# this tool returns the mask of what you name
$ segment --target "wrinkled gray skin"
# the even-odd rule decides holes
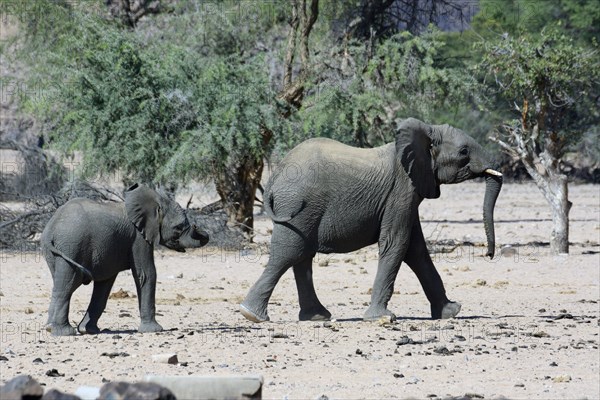
[[[125,203],[103,203],[81,198],[71,200],[59,208],[50,220],[42,233],[41,246],[53,279],[52,299],[49,308],[48,326],[53,335],[73,335],[77,332],[69,323],[69,305],[72,294],[80,285],[94,282],[93,292],[86,314],[76,329],[81,333],[97,334],[99,330],[97,323],[104,310],[113,284],[119,272],[130,269],[135,280],[141,317],[140,332],[159,332],[163,328],[155,321],[155,306],[156,272],[153,253],[155,245],[160,244],[182,253],[187,248],[201,247],[208,242],[208,235],[189,223],[185,211],[175,202],[147,187],[135,184],[125,192]]]
[[[493,170],[493,161],[475,141],[463,132],[447,125],[432,126],[411,118],[400,123],[395,142],[373,149],[354,148],[328,139],[311,139],[299,145],[287,155],[264,189],[265,207],[274,221],[269,263],[241,305],[241,313],[252,322],[268,321],[267,307],[272,291],[283,274],[292,266],[297,286],[300,306],[299,320],[328,320],[332,315],[319,301],[313,284],[312,261],[316,253],[341,253],[350,252],[375,243],[379,243],[379,262],[372,293],[371,303],[363,316],[366,321],[388,316],[395,320],[395,315],[387,308],[401,263],[406,262],[417,276],[431,305],[431,316],[435,319],[454,317],[460,310],[460,304],[448,299],[441,279],[428,253],[419,220],[418,207],[424,198],[437,198],[440,194],[439,184],[457,183],[478,177],[486,177],[486,191],[484,203],[484,220],[488,241],[488,256],[493,257],[494,250],[493,209],[502,184],[501,175]]]

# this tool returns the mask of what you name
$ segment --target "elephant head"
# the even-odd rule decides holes
[[[209,238],[208,234],[189,222],[186,213],[179,204],[163,195],[147,187],[135,184],[125,191],[125,207],[127,216],[149,244],[154,245],[160,244],[179,252],[185,252],[185,248],[195,248],[203,246],[208,242]]]
[[[396,139],[396,150],[401,161],[401,165],[409,176],[418,194],[424,198],[438,198],[440,194],[440,184],[450,184],[485,176],[486,182],[486,188],[483,211],[483,217],[488,245],[487,257],[493,258],[495,247],[495,236],[493,222],[493,214],[495,203],[502,185],[502,174],[495,170],[496,166],[494,161],[474,139],[460,130],[447,125],[429,125],[412,117],[399,123]]]

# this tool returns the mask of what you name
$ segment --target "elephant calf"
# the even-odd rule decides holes
[[[286,156],[267,184],[264,193],[265,209],[274,222],[268,265],[241,305],[241,313],[253,322],[268,321],[267,306],[274,287],[285,272],[292,266],[297,286],[300,308],[299,320],[328,320],[332,314],[319,302],[313,283],[312,260],[316,253],[341,253],[350,252],[374,243],[379,244],[379,263],[372,292],[371,303],[363,318],[370,321],[385,316],[395,319],[395,315],[387,308],[401,263],[405,262],[416,274],[430,303],[432,318],[451,318],[459,312],[461,305],[448,299],[441,279],[428,253],[419,219],[418,208],[423,199],[440,197],[440,184],[456,183],[479,177],[485,177],[487,185],[484,202],[484,223],[488,241],[488,255],[493,257],[494,247],[493,209],[502,184],[502,175],[494,169],[494,162],[475,140],[461,131],[447,125],[429,125],[410,117],[399,125],[395,142],[373,149],[354,148],[329,139],[311,139],[299,145]]]
[[[209,241],[208,235],[189,222],[185,212],[177,203],[149,188],[135,184],[125,192],[125,203],[102,203],[82,198],[71,200],[59,208],[47,224],[41,236],[41,247],[53,279],[53,286],[48,319],[48,327],[54,335],[73,335],[77,332],[70,324],[68,319],[70,299],[74,291],[82,284],[94,283],[93,292],[86,314],[77,327],[78,332],[95,334],[99,332],[97,322],[104,310],[112,287],[118,273],[131,268],[136,285],[141,319],[140,332],[159,332],[163,328],[155,321],[155,291],[157,278],[153,254],[154,246],[160,244],[182,253],[187,248],[201,247]]]

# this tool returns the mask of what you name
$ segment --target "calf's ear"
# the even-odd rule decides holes
[[[152,245],[157,245],[160,241],[160,227],[162,212],[158,200],[158,196],[155,191],[145,186],[139,185],[136,183],[125,191],[125,206],[127,218],[131,221],[147,242]]]
[[[395,145],[397,157],[399,157],[402,166],[410,178],[413,185],[421,197],[426,198],[438,198],[440,195],[440,189],[435,177],[435,165],[431,150],[435,140],[432,136],[432,127],[421,121],[413,118],[408,118],[400,123],[397,130]]]

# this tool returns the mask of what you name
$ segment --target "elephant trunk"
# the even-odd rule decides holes
[[[493,258],[495,253],[495,235],[493,215],[496,201],[502,186],[502,176],[499,172],[489,169],[485,171],[486,175],[486,188],[483,209],[483,218],[487,239],[488,250],[487,251],[486,256]]]
[[[200,229],[195,225],[191,225],[177,240],[177,244],[166,245],[175,250],[182,251],[186,248],[198,248],[203,246],[207,244],[209,240],[209,235],[204,231]]]

